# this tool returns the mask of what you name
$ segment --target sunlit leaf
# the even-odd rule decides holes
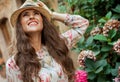
[[[111,29],[108,33],[108,37],[111,39],[115,36],[117,32],[116,31],[114,28],[112,31]]]
[[[108,19],[110,19],[112,15],[112,12],[111,11],[107,13],[105,17]]]
[[[104,36],[100,34],[96,35],[94,37],[95,40],[103,41],[107,41],[107,38]]]

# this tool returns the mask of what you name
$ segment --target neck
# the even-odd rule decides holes
[[[36,52],[40,50],[42,46],[41,39],[41,34],[39,33],[34,33],[32,34],[31,34],[30,38],[31,44],[35,50]]]

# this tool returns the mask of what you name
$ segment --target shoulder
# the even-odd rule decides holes
[[[13,56],[9,58],[6,63],[6,78],[8,81],[9,82],[19,82],[17,81],[22,82],[18,80],[21,80],[21,72],[20,72],[18,67],[15,62],[14,57],[15,56]]]
[[[6,69],[10,69],[9,70],[11,69],[17,71],[18,69],[18,67],[15,62],[14,57],[15,56],[13,56],[9,58],[6,63]]]

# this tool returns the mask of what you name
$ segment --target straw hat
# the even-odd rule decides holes
[[[44,15],[50,22],[51,17],[50,13],[43,7],[38,5],[37,3],[31,0],[26,0],[22,6],[14,12],[13,13],[10,18],[10,21],[12,26],[15,27],[18,17],[20,14],[21,13],[25,10],[30,9],[34,9],[40,11],[41,14]]]

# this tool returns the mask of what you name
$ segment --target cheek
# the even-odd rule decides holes
[[[43,23],[41,21],[39,25],[37,28],[39,31],[42,31],[44,27],[43,28]]]
[[[40,23],[42,29],[43,27],[43,21],[42,20],[38,23]]]
[[[27,25],[26,24],[26,20],[25,19],[21,19],[21,24],[23,28],[23,30],[26,30]]]
[[[39,18],[40,18],[39,21],[41,30],[42,28],[43,30],[43,20],[40,16]]]

